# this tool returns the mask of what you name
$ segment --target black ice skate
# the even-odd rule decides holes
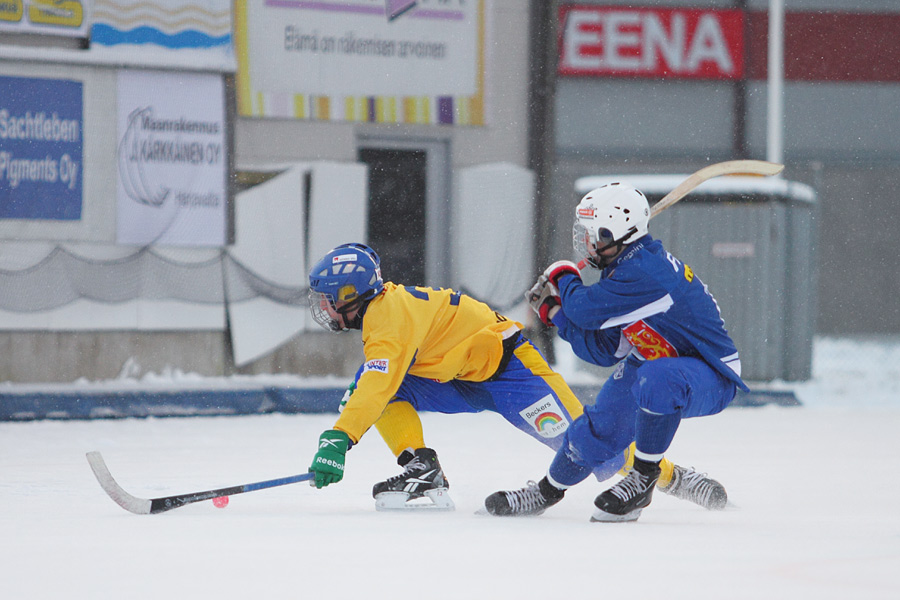
[[[376,484],[373,488],[373,496],[376,500],[376,510],[434,509],[443,510],[453,510],[455,507],[448,493],[449,483],[445,478],[435,451],[427,447],[412,452],[405,450],[397,459],[398,464],[404,467],[403,473]]]
[[[495,516],[534,516],[542,514],[546,509],[562,500],[565,490],[561,490],[551,485],[545,476],[538,484],[530,480],[523,489],[508,491],[499,491],[492,494],[485,499],[485,507],[488,513]]]
[[[624,478],[611,488],[602,493],[595,499],[594,503],[597,508],[590,521],[601,522],[619,522],[634,521],[638,519],[643,508],[649,505],[652,499],[653,490],[660,474],[660,464],[648,462],[635,458],[633,469]]]
[[[725,488],[717,481],[708,477],[704,473],[700,473],[691,468],[685,468],[675,464],[671,483],[665,488],[657,486],[660,491],[680,499],[689,501],[709,510],[721,510],[725,508],[728,500]]]

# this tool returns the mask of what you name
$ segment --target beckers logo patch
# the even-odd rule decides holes
[[[552,395],[548,394],[519,413],[535,430],[542,438],[553,438],[564,432],[569,427],[569,422],[558,402]]]
[[[382,373],[388,373],[389,369],[389,359],[374,359],[366,362],[363,368],[363,373],[370,371],[374,371]]]

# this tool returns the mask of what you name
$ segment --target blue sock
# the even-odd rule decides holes
[[[592,473],[592,468],[576,464],[566,453],[567,447],[566,443],[557,452],[555,457],[550,466],[548,473],[551,483],[554,483],[569,487],[576,485],[588,477]]]
[[[638,411],[636,419],[635,438],[637,450],[643,454],[652,455],[663,455],[673,440],[681,419],[681,411],[669,414],[655,414],[642,409]]]

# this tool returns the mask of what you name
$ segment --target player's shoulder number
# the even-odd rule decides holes
[[[666,257],[673,267],[676,273],[683,271],[684,277],[688,282],[692,282],[694,278],[693,270],[687,265],[683,263],[673,256],[670,252],[666,251]]]
[[[444,287],[437,290],[416,286],[403,286],[404,290],[412,296],[417,299],[428,301],[431,299],[428,292],[437,291],[444,291]],[[460,292],[452,290],[448,290],[452,292],[450,296],[450,305],[458,305],[460,301],[461,296]]]

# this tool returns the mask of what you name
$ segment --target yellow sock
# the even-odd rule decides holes
[[[672,462],[666,458],[663,458],[660,463],[661,472],[657,483],[657,487],[664,489],[670,485],[672,480],[674,470],[674,466]]]
[[[668,487],[671,483],[674,469],[673,463],[665,457],[660,462],[661,473],[657,483],[657,487],[664,489]],[[618,473],[624,476],[633,468],[634,459],[635,443],[634,442],[624,451],[625,459],[625,464]]]
[[[416,411],[410,403],[402,401],[389,403],[375,425],[375,426],[393,454],[398,457],[406,448],[418,449],[425,447],[423,428],[419,417]]]

